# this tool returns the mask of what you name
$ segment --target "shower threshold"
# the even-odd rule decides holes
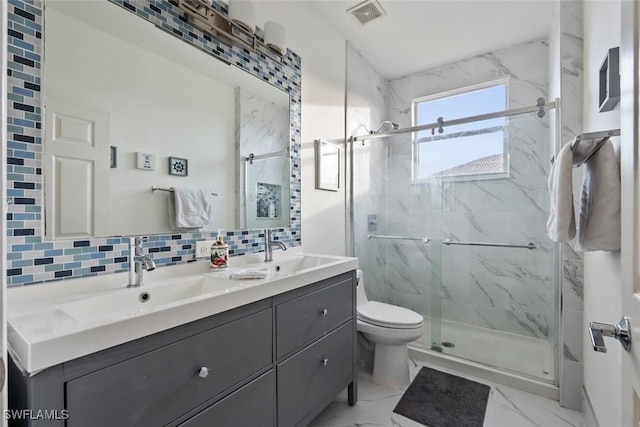
[[[456,370],[464,373],[553,399],[558,399],[558,389],[554,384],[554,356],[551,344],[544,340],[488,329],[466,324],[443,320],[440,339],[436,346],[431,343],[431,318],[425,317],[424,322],[425,334],[417,341],[409,345],[410,355],[417,360]]]

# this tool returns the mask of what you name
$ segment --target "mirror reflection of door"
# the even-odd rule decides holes
[[[316,188],[319,189],[333,191],[338,191],[340,179],[340,147],[325,141],[317,140],[316,143]]]

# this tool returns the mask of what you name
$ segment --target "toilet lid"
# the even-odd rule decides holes
[[[358,318],[363,321],[374,325],[399,328],[413,328],[423,323],[423,317],[414,311],[398,306],[372,301],[366,303],[358,306]]]

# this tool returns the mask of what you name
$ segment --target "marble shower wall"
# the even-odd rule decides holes
[[[551,155],[549,124],[555,113],[552,109],[542,121],[533,114],[511,118],[508,125],[510,169],[508,177],[498,179],[454,180],[417,184],[412,182],[412,147],[410,135],[397,136],[382,142],[368,142],[355,150],[356,167],[368,172],[356,177],[356,252],[367,275],[367,290],[377,299],[411,308],[426,316],[432,315],[432,292],[442,297],[442,317],[447,320],[470,323],[511,333],[552,340],[554,317],[553,253],[545,228],[548,206],[546,183]],[[533,105],[538,97],[548,98],[548,44],[546,39],[539,39],[473,57],[387,82],[386,100],[388,119],[400,123],[402,127],[411,126],[411,99],[418,97],[505,77],[509,80],[509,109]],[[378,233],[386,234],[433,237],[432,243],[374,240],[365,239],[368,215],[376,215]],[[443,239],[525,244],[533,241],[538,250],[510,249],[440,245]],[[348,82],[378,88],[381,82],[370,82],[371,69],[355,69],[348,64]],[[356,117],[359,106],[348,102],[349,109]],[[438,289],[439,273],[442,279],[442,289]]]
[[[367,240],[371,221],[371,233],[380,232],[380,225],[385,219],[386,212],[378,208],[386,193],[387,157],[385,144],[380,141],[368,142],[353,144],[354,153],[353,176],[354,204],[348,207],[354,216],[354,254],[359,257],[359,266],[364,271],[368,298],[379,299],[384,292],[384,277],[377,267],[380,255],[384,253],[384,241],[373,239]],[[367,61],[354,49],[348,44],[347,49],[347,66],[346,123],[347,135],[362,135],[379,126],[382,121],[387,120],[386,108],[387,102],[387,83]]]

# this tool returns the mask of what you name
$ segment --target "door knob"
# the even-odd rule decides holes
[[[604,341],[604,337],[612,337],[618,340],[626,351],[629,352],[631,348],[631,331],[628,317],[623,317],[619,323],[615,325],[596,322],[590,322],[589,327],[589,332],[592,345],[595,351],[606,353],[607,349]]]

